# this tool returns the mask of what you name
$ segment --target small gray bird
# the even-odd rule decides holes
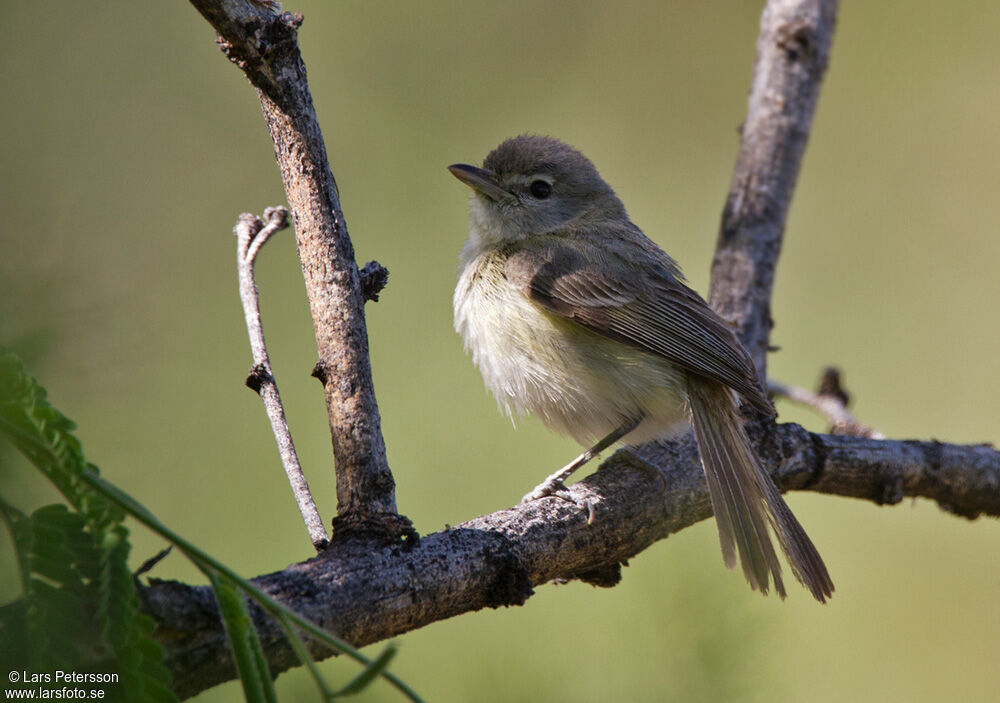
[[[454,322],[490,390],[509,413],[533,413],[554,430],[571,436],[589,449],[524,498],[530,500],[554,493],[571,473],[618,440],[630,445],[680,432],[693,425],[713,505],[725,564],[732,569],[738,554],[750,587],[766,594],[771,580],[779,597],[786,597],[780,566],[767,528],[774,530],[796,577],[823,603],[835,590],[823,561],[751,449],[738,414],[736,394],[767,417],[776,413],[759,383],[753,362],[728,325],[685,282],[677,264],[631,222],[622,203],[585,155],[556,139],[524,134],[504,142],[486,157],[482,168],[464,164],[450,165],[449,171],[472,189],[469,237],[462,250],[460,275],[454,298]]]

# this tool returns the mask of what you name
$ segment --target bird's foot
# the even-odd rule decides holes
[[[547,497],[557,497],[570,502],[577,503],[572,497],[563,481],[550,478],[540,484],[522,498],[520,504],[526,504]]]
[[[586,514],[588,524],[593,524],[595,519],[595,506],[590,500],[576,498],[569,490],[561,480],[554,480],[550,478],[525,495],[521,501],[522,505],[547,497],[555,497],[573,504]]]

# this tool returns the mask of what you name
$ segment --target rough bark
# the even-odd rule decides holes
[[[722,217],[713,265],[709,301],[719,313],[739,326],[739,337],[749,351],[763,383],[766,378],[766,354],[772,325],[770,306],[776,263],[780,252],[787,215],[829,57],[838,3],[834,0],[770,0],[762,15],[746,120],[742,125],[739,152]]]
[[[620,579],[620,566],[651,544],[711,516],[710,501],[693,439],[689,436],[681,441],[647,444],[638,451],[644,460],[666,468],[660,478],[626,452],[615,453],[596,473],[570,488],[573,498],[594,505],[594,519],[568,500],[548,499],[485,515],[410,543],[373,551],[364,543],[337,543],[316,558],[255,579],[255,584],[305,616],[357,646],[373,643],[459,614],[489,608],[523,604],[537,586],[556,580],[580,579],[598,586],[614,586]],[[981,514],[1000,517],[1000,453],[990,447],[949,445],[933,442],[880,440],[809,433],[796,424],[753,427],[757,450],[782,490],[802,490],[865,499],[881,505],[898,503],[907,497],[928,497],[950,512],[971,518]],[[235,676],[210,590],[174,582],[156,582],[143,591],[144,610],[157,618],[176,692],[187,697]],[[275,673],[299,664],[272,620],[256,612],[265,653]]]
[[[297,245],[313,319],[319,358],[313,373],[323,384],[333,447],[337,481],[338,511],[333,539],[352,530],[379,533],[391,540],[410,530],[408,521],[396,514],[395,485],[388,466],[371,373],[361,280],[307,81],[304,63],[298,50],[297,33],[303,17],[289,13],[274,14],[265,3],[248,3],[241,0],[191,0],[193,4],[219,33],[219,44],[229,58],[241,68],[257,91],[272,141],[295,226]]]

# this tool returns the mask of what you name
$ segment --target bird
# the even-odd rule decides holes
[[[738,558],[750,587],[766,595],[770,587],[784,600],[782,568],[770,536],[773,531],[795,577],[823,604],[835,590],[822,558],[755,455],[741,422],[740,401],[767,417],[776,416],[750,357],[728,324],[686,282],[677,263],[631,221],[622,202],[586,155],[554,137],[526,134],[507,139],[487,155],[481,167],[458,162],[447,168],[470,189],[469,235],[461,251],[458,281],[453,298],[454,325],[493,396],[510,415],[532,413],[552,430],[572,437],[588,449],[524,497],[528,501],[559,493],[567,476],[616,442],[630,446],[693,429],[716,520],[724,563],[732,570]]]

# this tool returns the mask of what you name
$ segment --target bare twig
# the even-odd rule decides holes
[[[264,214],[267,224],[254,215],[247,213],[241,215],[234,230],[237,240],[237,255],[240,295],[244,310],[253,360],[253,367],[247,379],[247,385],[258,393],[264,404],[278,447],[281,460],[313,546],[319,552],[328,546],[327,534],[301,468],[287,422],[277,385],[272,371],[264,337],[259,306],[259,296],[255,280],[255,261],[260,250],[274,233],[288,226],[288,211],[283,207],[267,208]]]
[[[762,383],[766,376],[766,352],[771,329],[770,304],[776,264],[780,252],[787,214],[809,132],[829,54],[837,10],[837,0],[769,0],[762,14],[747,115],[742,127],[739,153],[723,213],[712,271],[710,302],[721,315],[738,325],[742,342],[751,354]]]
[[[773,379],[768,379],[767,387],[769,394],[786,398],[791,401],[812,408],[831,422],[831,433],[873,439],[884,439],[885,435],[877,430],[862,423],[847,409],[848,395],[841,389],[838,370],[830,368],[825,371],[818,391],[814,392],[798,387],[786,385]]]
[[[309,89],[296,35],[303,16],[286,12],[276,13],[268,3],[249,4],[242,0],[190,0],[220,35],[219,42],[226,55],[242,69],[256,89],[272,140],[290,208],[294,216],[297,244],[312,314],[319,357],[314,372],[323,384],[334,454],[337,483],[338,509],[333,538],[353,532],[392,542],[413,531],[409,521],[396,513],[395,485],[388,466],[372,380],[360,276]]]
[[[548,499],[495,512],[421,538],[420,542],[373,552],[335,543],[317,558],[256,579],[254,583],[301,614],[360,647],[463,613],[523,603],[541,583],[577,579],[607,587],[619,581],[620,564],[663,538],[711,516],[711,505],[695,445],[690,436],[677,442],[645,444],[638,462],[627,450],[616,453],[596,473],[568,488],[572,501],[593,505],[595,520],[568,500]],[[898,503],[907,497],[926,497],[955,514],[1000,516],[1000,452],[988,447],[908,441],[877,440],[809,433],[798,425],[786,424],[755,432],[757,451],[781,488],[860,498],[882,505]],[[226,657],[226,642],[210,595],[203,588],[162,581],[144,590],[145,609],[161,623],[162,641],[178,694],[189,695],[234,676]],[[274,623],[263,617],[257,621],[266,654],[274,672],[299,665]],[[669,467],[660,474],[650,470],[649,464]],[[719,568],[719,578],[740,578]]]

